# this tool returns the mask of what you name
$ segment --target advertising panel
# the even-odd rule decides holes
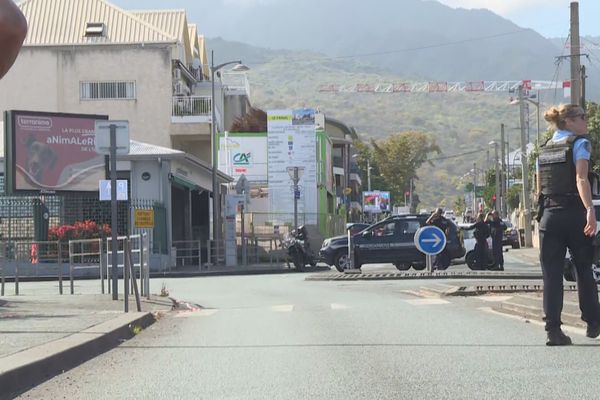
[[[286,110],[268,110],[268,176],[270,197],[270,209],[272,213],[280,213],[289,215],[293,213],[294,199],[293,183],[288,172],[288,167],[303,167],[299,183],[300,196],[298,202],[299,213],[305,214],[305,224],[316,224],[318,208],[317,183],[316,135],[315,114],[314,109],[288,109]]]
[[[363,211],[366,213],[374,213],[391,212],[390,193],[391,192],[370,191],[372,192],[363,192]]]
[[[238,134],[220,135],[219,140],[218,165],[221,171],[233,177],[236,182],[242,174],[247,178],[250,183],[266,183],[268,178],[268,160],[267,151],[268,147],[266,135],[260,136],[251,133],[249,134]]]
[[[5,128],[5,154],[8,191],[98,191],[98,182],[105,177],[105,169],[104,156],[95,152],[95,121],[108,119],[108,116],[66,114],[18,111],[12,111],[5,114],[9,122]]]

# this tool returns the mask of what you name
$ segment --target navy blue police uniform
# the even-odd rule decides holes
[[[577,190],[575,165],[577,160],[591,160],[591,144],[586,136],[575,136],[570,131],[558,130],[551,139],[541,148],[538,160],[539,178],[541,185],[541,216],[539,228],[540,248],[540,260],[543,274],[544,288],[543,300],[546,332],[560,331],[563,302],[563,271],[567,247],[572,257],[577,273],[577,282],[580,308],[582,313],[581,318],[589,324],[587,326],[600,324],[600,306],[598,300],[598,291],[591,267],[593,260],[593,238],[585,235],[584,230],[586,223],[586,210]]]

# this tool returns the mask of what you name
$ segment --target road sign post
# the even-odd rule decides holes
[[[425,226],[417,230],[414,237],[414,242],[417,249],[426,255],[426,267],[428,272],[433,272],[433,256],[438,254],[443,251],[446,245],[446,237],[443,231],[439,228],[435,226]]]
[[[348,251],[348,267],[344,271],[345,274],[360,274],[363,272],[358,268],[356,268],[355,256],[354,243],[351,231],[351,228],[347,228]]]
[[[106,121],[102,120],[95,123],[95,149],[98,154],[110,154],[110,160],[111,201],[111,231],[112,239],[111,243],[112,259],[112,296],[113,300],[118,300],[118,220],[117,191],[117,162],[116,158],[117,154],[128,154],[130,145],[129,138],[129,126],[128,121]],[[106,131],[109,130],[109,143],[106,143]],[[117,131],[119,131],[119,135],[117,137]]]

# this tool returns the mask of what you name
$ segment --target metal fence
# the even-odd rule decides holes
[[[104,238],[110,236],[111,214],[110,202],[100,201],[97,194],[92,195],[84,194],[26,196],[22,195],[8,195],[0,194],[0,240],[7,241],[8,245],[6,257],[10,260],[15,260],[15,255],[11,253],[14,247],[11,243],[26,241],[49,241],[60,240],[66,244],[70,240],[88,239],[94,237]],[[153,200],[137,199],[118,202],[117,230],[120,235],[148,234],[150,246],[154,254],[168,254],[167,237],[167,214],[164,205]],[[133,227],[132,216],[134,208],[154,209],[155,228],[150,230],[138,230]],[[87,221],[95,222],[96,228],[80,225]],[[81,224],[71,230],[67,228],[77,223]],[[104,230],[104,226],[109,228]]]
[[[289,213],[265,213],[251,212],[245,214],[245,226],[248,228],[246,233],[251,236],[285,235],[293,229],[294,219],[294,215]],[[314,225],[318,227],[320,233],[325,237],[335,236],[344,234],[346,221],[344,216],[324,213],[298,213],[298,225]],[[241,221],[238,216],[236,231],[241,233]]]

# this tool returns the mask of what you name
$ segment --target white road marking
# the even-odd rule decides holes
[[[544,327],[545,323],[542,321],[535,320],[530,318],[505,313],[494,310],[489,307],[479,307],[478,310],[489,313],[520,321],[524,322],[526,321],[534,325]],[[586,334],[586,329],[566,325],[562,325],[562,330],[566,332],[583,336],[587,335]]]
[[[511,299],[515,296],[505,296],[497,295],[499,296],[491,295],[487,295],[483,296],[477,296],[476,298],[483,301],[490,302],[503,302]]]
[[[295,305],[277,305],[271,307],[271,310],[278,312],[290,312],[293,310],[294,306]]]
[[[403,300],[406,302],[412,305],[435,305],[448,304],[451,302],[442,299],[436,298],[425,298],[427,299],[423,299]]]
[[[346,305],[337,303],[331,303],[331,305],[330,305],[332,310],[337,310],[346,309],[350,308]]]
[[[198,311],[185,311],[179,312],[174,316],[177,317],[200,317],[211,316],[215,314],[219,310],[213,309],[202,309]]]

